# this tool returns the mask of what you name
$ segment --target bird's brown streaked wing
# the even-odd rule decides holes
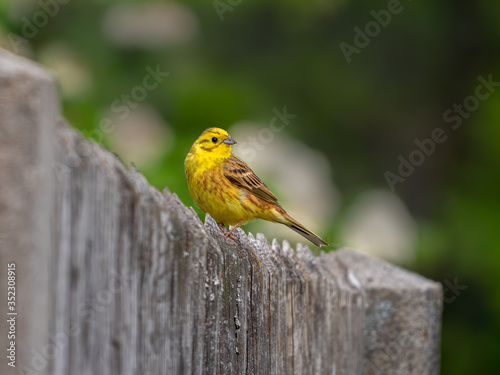
[[[277,199],[269,189],[242,159],[232,154],[224,163],[224,175],[230,182],[239,187],[245,189],[265,201],[278,205]]]

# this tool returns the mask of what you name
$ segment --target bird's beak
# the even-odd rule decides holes
[[[222,141],[224,143],[230,145],[236,144],[237,142],[233,139],[230,137],[228,137],[228,138]]]

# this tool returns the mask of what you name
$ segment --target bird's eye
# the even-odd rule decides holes
[[[217,143],[217,141],[218,141],[216,137],[213,137],[212,140],[213,143]]]

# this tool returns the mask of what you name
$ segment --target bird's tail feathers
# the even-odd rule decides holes
[[[310,241],[315,245],[319,247],[324,246],[328,246],[328,243],[311,231],[306,228],[301,224],[286,213],[284,213],[283,216],[286,219],[282,223],[298,233]]]

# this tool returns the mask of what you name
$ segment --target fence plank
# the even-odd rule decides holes
[[[51,142],[58,110],[55,86],[50,74],[35,64],[0,49],[0,303],[2,314],[0,321],[0,342],[1,348],[0,373],[5,374],[13,373],[13,368],[8,366],[6,354],[11,342],[15,342],[16,362],[17,370],[23,362],[42,370],[46,368],[48,362],[40,352],[46,339],[51,309],[49,295],[49,272],[38,272],[49,267],[53,239],[50,234],[53,203],[53,180],[43,177],[49,172],[54,150]],[[16,315],[7,316],[7,265],[15,262],[16,284]],[[7,340],[8,319],[15,319],[15,340]]]
[[[9,234],[8,243],[2,242],[1,281],[6,280],[6,261],[15,261],[19,265],[20,279],[20,297],[25,325],[21,327],[19,364],[34,369],[33,347],[40,352],[38,373],[67,374],[439,374],[441,288],[439,284],[378,260],[347,250],[313,256],[307,247],[299,245],[295,251],[286,243],[268,242],[264,236],[245,235],[241,228],[234,232],[238,242],[225,238],[208,214],[204,225],[168,188],[162,193],[149,185],[143,176],[133,170],[127,170],[114,155],[80,136],[62,121],[56,119],[57,101],[49,75],[32,63],[0,52],[0,181],[0,232]],[[27,183],[25,174],[37,169],[46,171],[39,185]],[[3,287],[0,298],[7,301]],[[1,334],[2,349],[7,344]],[[10,369],[2,364],[2,374]],[[6,333],[3,321],[0,327]]]

